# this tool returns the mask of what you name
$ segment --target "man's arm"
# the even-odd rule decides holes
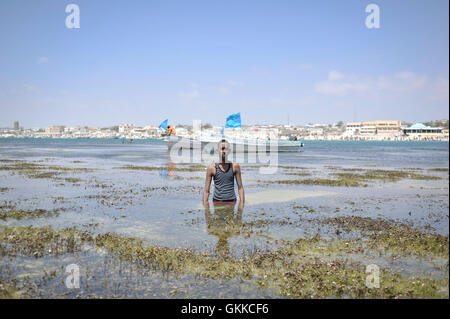
[[[240,200],[240,203],[243,205],[245,202],[245,195],[243,186],[242,181],[241,175],[241,171],[240,167],[238,163],[234,163],[234,167],[236,182],[238,186],[238,192]]]
[[[206,175],[206,177],[205,186],[203,194],[203,205],[208,205],[209,207],[209,202],[210,186],[212,177],[214,173],[214,165],[210,165],[207,170]]]

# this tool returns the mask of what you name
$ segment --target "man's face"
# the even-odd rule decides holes
[[[225,142],[223,142],[219,144],[219,148],[218,150],[219,156],[223,163],[226,160],[229,152],[229,144]]]

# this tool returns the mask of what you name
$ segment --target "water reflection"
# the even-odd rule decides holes
[[[170,177],[176,176],[175,175],[175,171],[176,167],[175,163],[174,163],[169,160],[167,165],[168,167],[168,169],[166,170],[161,170],[160,173],[159,172],[161,178],[166,179],[169,177],[169,179],[171,179]]]
[[[213,235],[218,237],[218,241],[216,245],[216,254],[222,257],[229,256],[230,254],[228,239],[232,237],[237,236],[240,234],[242,226],[242,218],[244,207],[243,203],[239,203],[236,213],[235,210],[236,202],[225,203],[224,201],[219,203],[214,203],[214,214],[212,214],[209,204],[205,205],[205,217],[208,234]]]

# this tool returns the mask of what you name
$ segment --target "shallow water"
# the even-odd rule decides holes
[[[213,219],[209,220],[201,203],[206,169],[197,166],[191,171],[176,170],[191,166],[172,163],[164,143],[156,140],[136,140],[131,144],[123,144],[121,140],[78,139],[74,140],[42,139],[0,139],[0,160],[19,160],[46,165],[96,169],[92,171],[62,171],[58,178],[76,177],[82,181],[73,183],[62,180],[30,178],[18,172],[0,170],[0,188],[8,188],[0,193],[1,202],[10,201],[19,209],[27,210],[65,208],[57,216],[33,219],[12,219],[0,220],[0,225],[14,226],[21,225],[44,226],[51,225],[55,230],[75,226],[95,233],[114,232],[124,236],[140,238],[146,243],[175,248],[189,248],[214,254],[221,251],[236,257],[253,251],[274,249],[280,239],[294,239],[319,234],[324,238],[336,238],[333,229],[320,223],[323,218],[350,215],[366,217],[396,219],[419,226],[428,226],[436,232],[447,236],[449,230],[448,171],[431,171],[430,168],[448,168],[448,142],[311,141],[306,143],[302,153],[280,153],[277,158],[278,170],[273,174],[261,174],[258,164],[246,161],[240,163],[247,200],[239,223],[246,226],[246,232],[222,233],[220,223]],[[440,176],[443,180],[413,180],[405,179],[395,182],[374,181],[367,187],[342,187],[270,183],[272,181],[300,178],[289,173],[298,172],[311,174],[302,178],[325,178],[338,168],[409,169],[422,174]],[[233,289],[241,289],[243,297],[277,296],[273,293],[248,287],[248,283],[219,283],[212,281],[204,285],[191,278],[187,278],[165,284],[176,286],[190,281],[192,287],[185,292],[191,296],[207,296],[223,285],[228,285],[230,293],[224,293],[224,297],[232,295]],[[32,263],[40,275],[44,264],[50,265],[68,264],[73,255],[63,258],[47,257],[36,264],[34,259],[2,260],[3,269],[8,265]],[[97,282],[92,294],[110,296],[133,296],[142,293],[141,289],[109,288],[103,291]],[[109,270],[99,271],[104,258],[90,251],[92,263],[88,266],[100,278],[105,277]],[[408,274],[430,269],[428,264],[422,267],[420,262],[408,261],[403,264]],[[143,171],[116,168],[125,165],[163,167],[167,169]],[[139,275],[144,282],[143,287],[160,286],[163,279],[147,282],[144,275]],[[153,295],[142,294],[143,297],[167,297],[168,291],[163,289]],[[117,281],[136,287],[137,283],[119,276]],[[238,215],[238,207],[231,207],[230,217]],[[52,283],[55,294],[65,290]],[[16,275],[27,271],[17,269],[11,272]]]

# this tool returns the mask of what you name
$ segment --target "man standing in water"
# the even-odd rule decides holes
[[[227,158],[230,150],[230,144],[223,138],[218,145],[218,150],[220,162],[209,166],[207,170],[205,187],[203,195],[203,204],[209,206],[209,199],[211,180],[214,179],[214,185],[213,204],[222,203],[236,204],[236,196],[234,186],[234,178],[236,180],[240,202],[239,206],[243,206],[245,201],[244,189],[242,184],[241,171],[238,163],[230,163]]]

